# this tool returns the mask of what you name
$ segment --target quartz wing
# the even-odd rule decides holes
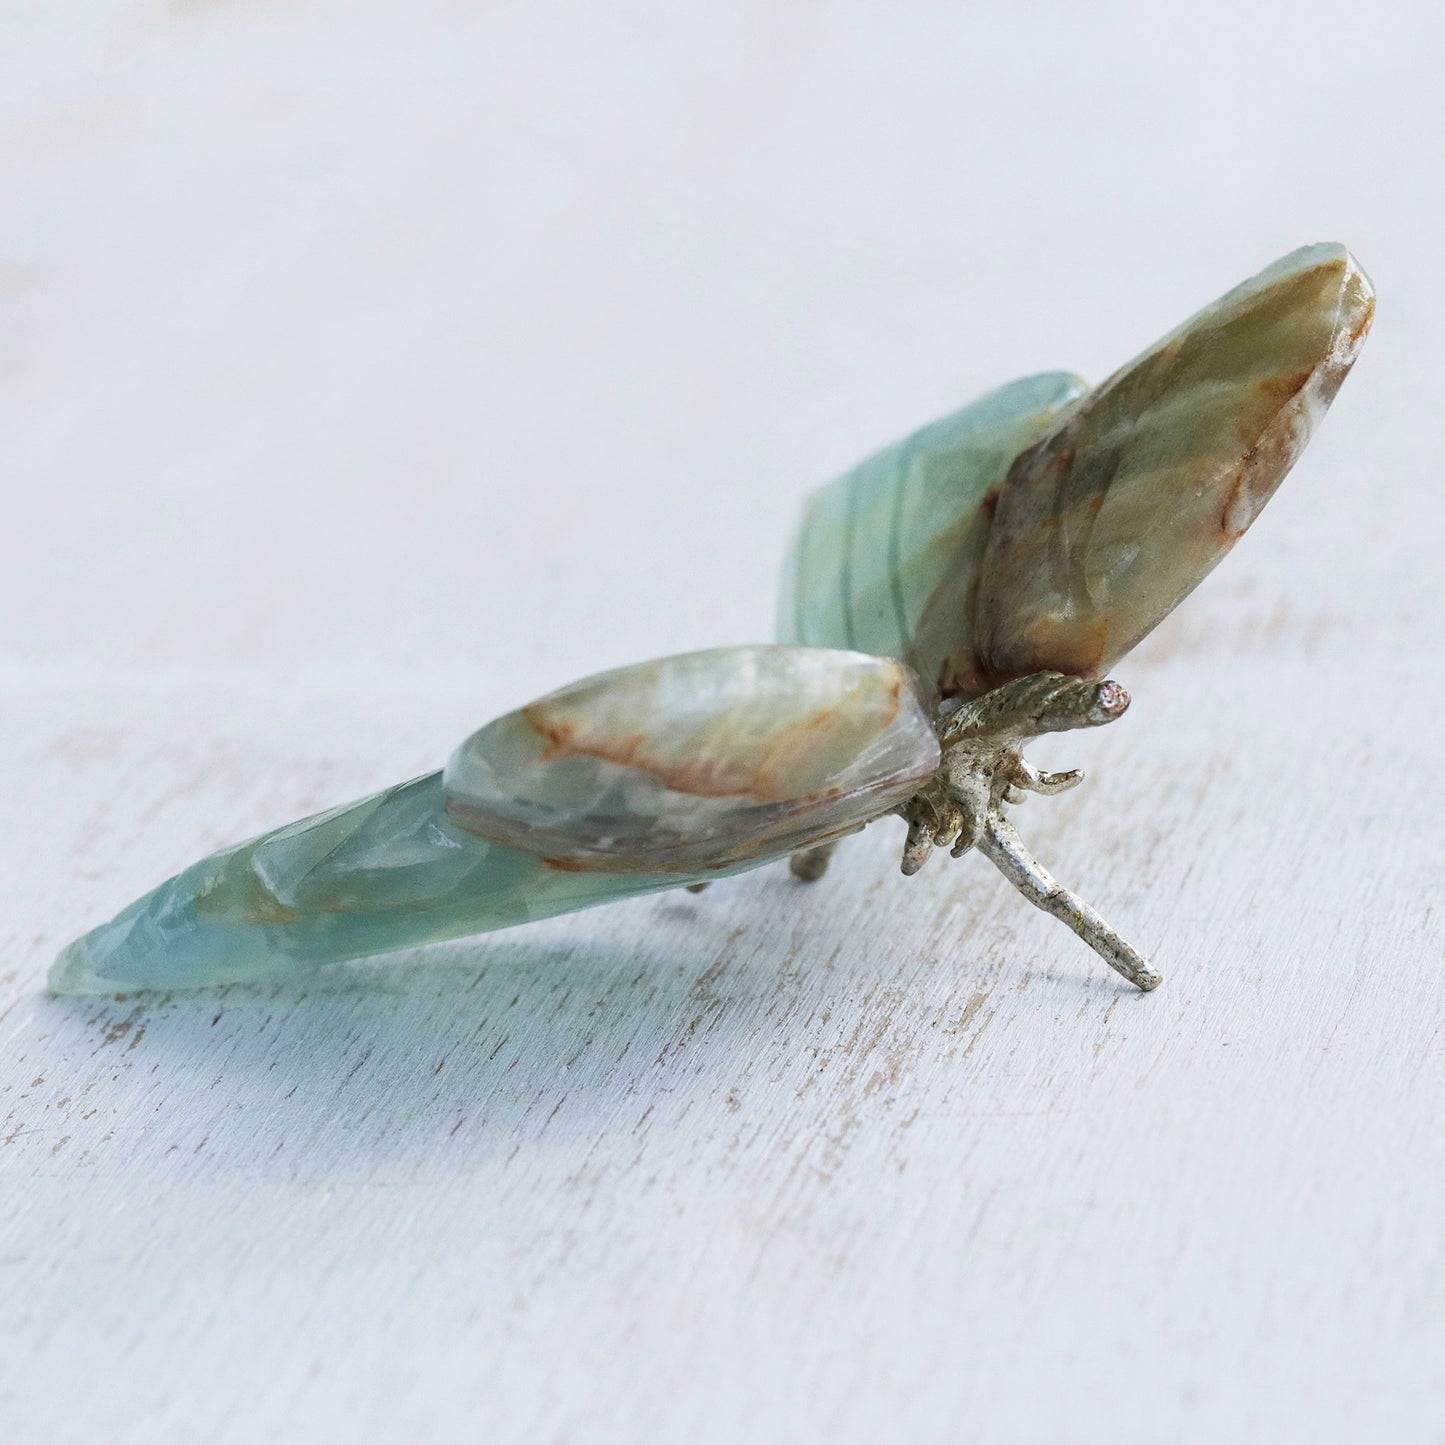
[[[1095,677],[1128,652],[1206,576],[1251,524],[1301,453],[1355,360],[1373,315],[1374,293],[1369,279],[1344,247],[1327,243],[1296,250],[1199,313],[1085,397],[1041,440],[1015,458],[998,498],[979,573],[973,642],[948,660],[942,690],[967,697],[1014,677],[1050,670]]]
[[[1009,383],[874,455],[809,497],[785,573],[778,626],[781,641],[861,650],[902,659],[932,688],[941,662],[972,642],[971,599],[991,515],[991,501],[1017,454],[1046,434],[1063,409],[1087,390],[1086,383],[1067,373],[1046,373]]]
[[[443,772],[447,814],[457,827],[505,846],[527,850],[566,871],[698,873],[735,867],[843,836],[908,799],[939,766],[939,749],[919,684],[909,668],[895,660],[839,650],[785,646],[750,646],[707,650],[620,669],[569,686],[484,727],[461,744]]]

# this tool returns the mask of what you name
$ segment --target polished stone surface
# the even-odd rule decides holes
[[[1344,246],[1323,243],[1294,251],[1204,309],[1097,388],[1047,438],[1016,459],[1000,495],[980,574],[976,645],[950,661],[952,690],[970,694],[1045,668],[1095,677],[1127,653],[1202,580],[1242,536],[1299,457],[1355,360],[1373,318],[1375,290]]]
[[[458,749],[444,775],[433,773],[275,830],[195,863],[65,949],[48,977],[53,992],[76,993],[191,987],[253,979],[541,919],[615,899],[714,878],[783,856],[795,846],[850,832],[909,796],[938,763],[938,745],[911,673],[896,662],[843,652],[767,646],[720,649],[630,667],[573,685],[478,731]]]
[[[1201,311],[1085,396],[1083,384],[1061,372],[1014,383],[879,454],[811,497],[785,572],[779,636],[825,645],[862,647],[906,659],[944,696],[972,697],[1014,677],[1047,670],[1095,677],[1130,650],[1200,582],[1242,535],[1298,458],[1358,354],[1373,315],[1374,288],[1344,246],[1328,243],[1297,249]]]
[[[835,650],[782,646],[747,646],[705,650],[627,667],[578,682],[484,727],[459,747],[445,770],[446,805],[454,824],[488,839],[542,855],[554,866],[606,872],[714,870],[829,840],[854,830],[909,798],[939,765],[939,746],[916,677],[893,659]]]
[[[679,885],[679,876],[585,874],[551,869],[533,854],[491,843],[453,826],[446,813],[439,771],[276,830],[250,842],[223,850],[186,869],[64,949],[50,973],[48,986],[57,993],[111,993],[136,989],[194,987],[278,976],[312,966],[510,926],[621,897]]]
[[[1016,455],[1047,432],[1060,410],[1088,390],[1085,382],[1067,373],[1047,373],[1006,384],[885,449],[810,497],[787,564],[778,622],[781,641],[858,649],[907,660],[930,687],[944,658],[969,641],[967,594],[988,529],[979,503],[1003,481]]]

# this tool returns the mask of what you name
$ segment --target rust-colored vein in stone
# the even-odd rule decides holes
[[[721,779],[717,769],[687,763],[669,768],[646,756],[647,735],[639,732],[616,740],[579,741],[576,726],[548,718],[536,704],[521,711],[528,724],[543,740],[542,761],[553,762],[568,756],[587,756],[652,773],[670,791],[700,797],[750,796],[763,803],[781,801],[776,779],[771,777],[770,760],[794,752],[809,733],[819,734],[854,700],[851,696],[840,703],[820,710],[790,725],[775,738],[745,785]],[[895,677],[889,687],[887,703],[880,702],[877,731],[884,731],[895,721],[901,707],[902,677]],[[837,789],[808,796],[820,799],[837,794]]]

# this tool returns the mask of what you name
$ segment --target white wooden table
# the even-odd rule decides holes
[[[1445,1439],[1445,1050],[1441,628],[1439,40],[1411,0],[1288,6],[720,4],[11,4],[0,5],[0,868],[0,1439],[9,1445],[181,1442],[1438,1442]],[[1084,790],[1024,810],[1030,841],[1166,971],[1162,990],[1138,997],[975,858],[902,879],[891,826],[855,842],[812,890],[779,871],[264,987],[92,1002],[47,998],[42,973],[63,941],[210,847],[433,766],[480,720],[579,674],[653,654],[768,637],[778,557],[802,491],[917,423],[1014,374],[1067,365],[1097,378],[1190,311],[1298,242],[1347,240],[1380,286],[1377,331],[1316,444],[1237,555],[1118,673],[1137,701],[1120,725],[1037,754],[1091,769]]]

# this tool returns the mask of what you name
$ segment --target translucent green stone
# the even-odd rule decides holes
[[[510,926],[690,881],[674,872],[665,875],[580,873],[549,868],[538,855],[486,841],[455,826],[446,815],[440,771],[301,821],[204,859],[163,884],[66,948],[50,971],[49,986],[57,993],[109,993],[138,989],[184,988],[264,978],[322,964]]]
[[[973,693],[1043,669],[1096,677],[1125,655],[1192,591],[1243,535],[1300,456],[1356,359],[1373,318],[1375,296],[1370,280],[1344,246],[1327,242],[1294,251],[1203,309],[1100,385],[1039,443],[1017,459],[998,500],[981,573],[972,650],[961,651],[953,671],[957,691]]]
[[[49,986],[63,994],[189,987],[254,979],[532,921],[624,897],[727,876],[854,830],[909,797],[938,766],[939,746],[915,677],[897,661],[836,650],[764,646],[716,649],[619,669],[570,686],[491,723],[463,743],[445,769],[222,851],[183,871],[65,949],[52,970]]]
[[[917,677],[899,661],[835,649],[766,645],[712,649],[630,666],[574,684],[487,725],[462,744],[444,770],[447,809],[456,825],[497,842],[529,850],[572,869],[607,872],[716,869],[763,855],[778,856],[850,833],[911,797],[939,766],[939,745]]]
[[[780,641],[849,648],[903,659],[932,687],[942,661],[969,636],[966,606],[987,526],[980,525],[979,503],[1002,484],[1015,457],[1045,434],[1062,409],[1088,390],[1082,379],[1066,373],[1046,373],[1007,384],[882,451],[810,497],[785,571],[778,625]]]
[[[1087,395],[1078,379],[1056,373],[1014,383],[873,457],[811,498],[785,573],[779,631],[785,640],[858,648],[904,659],[941,695],[971,698],[1012,679],[1047,670],[1094,678],[1125,655],[1204,578],[1246,530],[1300,455],[1359,352],[1373,315],[1374,288],[1344,246],[1328,243],[1296,250],[1203,309]]]

